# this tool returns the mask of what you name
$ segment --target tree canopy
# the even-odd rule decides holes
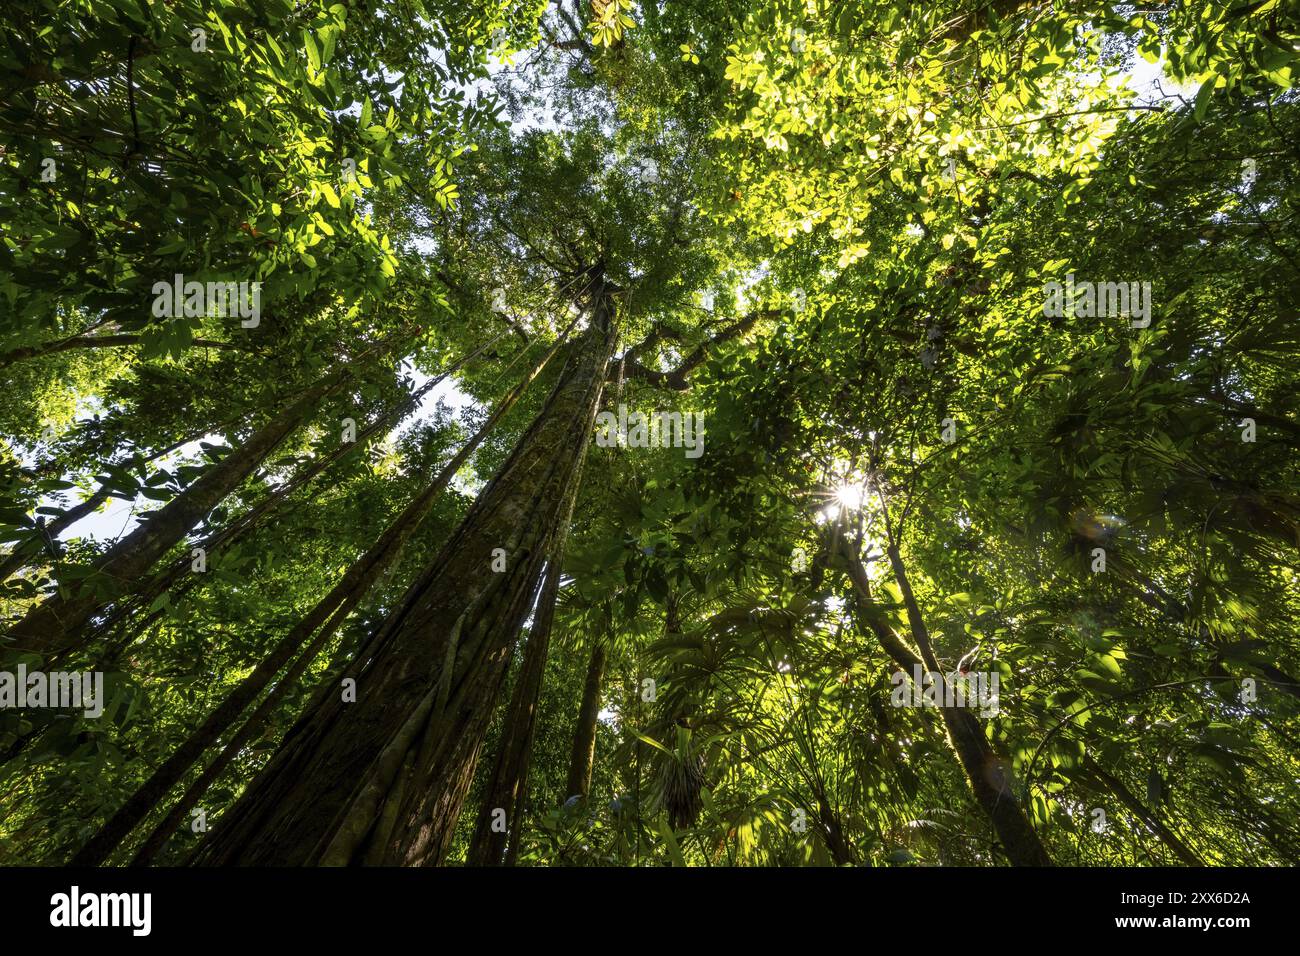
[[[345,0],[11,0],[0,61],[0,862],[33,864],[1130,866],[1300,864],[1300,179],[1300,20],[1281,0],[1063,4],[1036,0]]]

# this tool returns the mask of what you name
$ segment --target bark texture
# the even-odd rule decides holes
[[[279,751],[232,809],[217,822],[190,862],[199,865],[436,865],[445,859],[514,642],[533,603],[544,561],[564,520],[564,508],[586,451],[616,335],[612,296],[600,275],[593,274],[586,289],[590,320],[543,409],[452,536],[369,643],[357,672],[357,701],[345,704],[337,694],[319,699],[289,733]],[[505,553],[505,570],[494,574],[492,565],[499,549]]]
[[[604,642],[600,640],[592,650],[588,668],[572,746],[566,790],[567,796],[589,796],[594,764],[596,734],[602,683],[608,652]]]
[[[300,648],[299,659],[277,685],[276,691],[283,694],[309,666],[341,624],[399,558],[405,546],[450,480],[556,353],[554,349],[501,402],[481,428],[422,491],[403,510],[368,551],[348,568],[336,586],[311,609],[254,669],[101,828],[72,860],[72,865],[99,865],[109,856],[209,748],[217,742]],[[152,857],[216,775],[203,773],[200,786],[189,788],[179,803],[149,837],[132,864],[142,864]],[[240,747],[263,722],[256,717],[265,717],[273,708],[260,709],[248,723],[253,725],[236,736]],[[238,750],[228,745],[215,762],[218,774]]]
[[[537,708],[540,700],[561,570],[557,561],[548,563],[548,570],[526,646],[524,659],[510,699],[492,767],[484,792],[467,860],[471,866],[513,865],[518,857],[519,841],[527,795],[527,780],[536,728]]]

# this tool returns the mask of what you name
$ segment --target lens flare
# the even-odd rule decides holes
[[[835,498],[841,506],[849,510],[857,510],[862,506],[864,492],[861,485],[849,484],[838,487],[835,492]]]

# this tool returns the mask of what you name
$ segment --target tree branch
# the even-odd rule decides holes
[[[691,372],[706,361],[715,347],[747,333],[761,319],[774,318],[780,313],[776,310],[758,310],[748,314],[732,325],[704,341],[674,369],[668,372],[662,372],[645,367],[632,355],[655,343],[657,338],[668,337],[668,333],[657,330],[651,333],[644,342],[629,352],[624,373],[626,377],[640,379],[658,387],[676,391],[687,391],[691,387],[687,378]]]

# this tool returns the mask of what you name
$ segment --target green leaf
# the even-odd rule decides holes
[[[659,816],[658,827],[673,865],[682,868],[686,866],[685,860],[669,822],[666,813]]]

